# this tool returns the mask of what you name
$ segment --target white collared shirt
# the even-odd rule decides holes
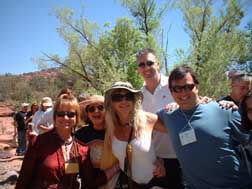
[[[153,94],[148,91],[145,85],[140,89],[143,93],[144,97],[142,105],[144,111],[155,113],[158,111],[162,109],[168,104],[174,101],[171,95],[168,85],[168,77],[165,76],[161,74],[160,77],[160,82]],[[155,131],[153,131],[153,141],[156,153],[157,156],[161,158],[176,158],[176,156],[170,137],[168,133],[163,133]]]

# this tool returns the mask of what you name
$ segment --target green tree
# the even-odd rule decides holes
[[[56,15],[62,24],[58,29],[61,36],[66,42],[68,46],[68,55],[63,61],[56,55],[51,55],[44,53],[45,57],[40,59],[41,62],[49,61],[61,66],[64,74],[74,74],[84,82],[82,82],[86,92],[103,94],[104,91],[110,86],[112,82],[120,80],[128,80],[136,87],[140,87],[141,80],[136,72],[135,57],[137,52],[144,47],[143,43],[144,39],[142,34],[133,24],[129,19],[123,18],[119,19],[113,29],[99,33],[97,25],[89,22],[88,20],[82,17],[78,19],[73,19],[73,13],[71,10],[64,8],[58,8],[56,11]],[[79,88],[79,83],[76,87]]]
[[[164,16],[172,6],[172,1],[166,1],[162,4],[156,2],[158,1],[152,0],[120,0],[121,4],[129,10],[135,21],[136,25],[139,29],[144,35],[144,40],[145,42],[144,47],[147,48],[151,48],[156,50],[159,55],[161,62],[164,62],[165,64],[166,73],[168,74],[168,67],[167,69],[168,59],[167,49],[168,43],[168,34],[166,40],[164,39],[163,30],[160,29],[160,24]],[[166,41],[166,46],[163,45],[164,41]],[[161,64],[161,68],[163,65]]]
[[[246,36],[247,53],[246,60],[252,61],[252,20],[247,24],[246,28],[247,30],[245,34]]]
[[[217,16],[213,14],[213,9],[214,1],[210,0],[181,0],[179,3],[179,9],[183,12],[185,24],[185,28],[191,39],[190,55],[185,59],[183,61],[193,66],[198,74],[201,82],[201,91],[203,95],[218,97],[227,93],[229,89],[227,78],[225,73],[228,65],[232,59],[243,59],[246,53],[245,40],[244,34],[237,29],[244,14],[241,6],[237,0],[223,1],[223,8],[219,9]]]

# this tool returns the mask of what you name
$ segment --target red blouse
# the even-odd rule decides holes
[[[38,136],[29,147],[24,158],[19,177],[16,185],[16,189],[27,189],[31,188],[42,189],[66,188],[71,189],[79,189],[79,183],[77,179],[78,174],[66,174],[64,164],[65,163],[63,154],[61,146],[62,146],[62,141],[54,130],[47,133]],[[82,145],[77,141],[75,140],[72,145],[70,152],[70,160],[76,160],[79,164],[79,175],[81,182],[81,189],[95,189],[102,185],[106,184],[106,176],[104,172],[99,169],[94,168],[90,160],[89,150],[88,146]],[[78,152],[76,157],[74,157],[74,151],[76,148]]]

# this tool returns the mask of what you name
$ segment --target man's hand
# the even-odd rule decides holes
[[[209,97],[205,96],[204,97],[200,96],[199,97],[201,105],[202,104],[206,104],[212,101],[213,101],[213,99]]]
[[[179,106],[177,103],[173,102],[174,103],[170,103],[165,106],[165,111],[168,112],[172,111],[180,107]]]
[[[158,158],[157,159],[154,164],[156,167],[153,172],[153,175],[157,177],[164,177],[166,175],[166,171],[164,165],[164,161],[162,159]]]
[[[238,110],[238,107],[234,102],[230,101],[222,100],[218,102],[218,103],[221,108],[230,109],[231,108],[233,110]]]

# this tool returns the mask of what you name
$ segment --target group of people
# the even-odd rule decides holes
[[[53,105],[52,100],[50,97],[43,97],[41,101],[40,106],[36,103],[32,103],[30,109],[30,111],[28,111],[29,105],[28,103],[22,103],[21,105],[21,109],[17,114],[16,113],[14,118],[15,128],[14,135],[16,136],[17,133],[18,142],[18,146],[16,151],[16,155],[18,156],[22,156],[25,154],[27,147],[27,143],[31,140],[34,135],[36,136],[52,129],[52,124],[48,124],[44,127],[40,122],[41,118],[43,117],[46,112],[51,110]]]
[[[160,63],[155,51],[151,49],[143,49],[137,56],[137,70],[144,80],[144,84],[141,90],[135,90],[129,82],[115,82],[110,88],[105,91],[105,96],[95,95],[86,96],[82,101],[78,101],[76,97],[70,92],[60,93],[53,108],[49,111],[52,118],[51,129],[35,137],[30,143],[23,162],[16,188],[103,188],[107,189],[140,188],[146,189],[151,188],[163,188],[216,189],[220,188],[233,189],[247,189],[252,187],[251,166],[245,159],[250,158],[252,119],[252,93],[249,89],[251,80],[248,81],[241,98],[239,98],[239,111],[223,108],[216,102],[203,103],[199,94],[199,82],[197,76],[191,68],[185,65],[181,65],[173,70],[168,78],[159,72]],[[176,101],[178,108],[168,111],[166,105]],[[80,117],[85,126],[80,125]]]

